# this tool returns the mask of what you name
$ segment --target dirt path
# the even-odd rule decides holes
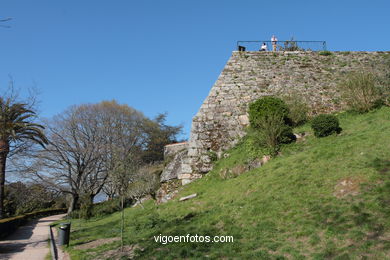
[[[43,260],[49,252],[48,237],[49,239],[49,224],[62,218],[66,215],[64,213],[59,215],[55,215],[39,219],[31,222],[24,226],[19,227],[14,233],[9,236],[4,240],[0,241],[0,259],[9,260]]]

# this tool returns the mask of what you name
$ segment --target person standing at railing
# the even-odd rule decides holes
[[[265,42],[263,42],[262,47],[261,45],[260,51],[267,51],[267,46]]]
[[[272,35],[271,40],[273,48],[273,51],[276,51],[277,43],[278,40],[277,39],[275,35]]]

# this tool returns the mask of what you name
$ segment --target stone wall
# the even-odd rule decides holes
[[[321,55],[317,52],[234,52],[196,115],[193,119],[187,157],[184,163],[182,174],[186,174],[186,179],[194,179],[211,170],[210,153],[216,153],[220,156],[223,151],[233,146],[244,134],[244,128],[249,124],[247,111],[248,104],[265,95],[280,95],[298,94],[310,105],[312,114],[336,111],[342,108],[337,85],[347,72],[361,70],[367,70],[382,73],[389,67],[390,52],[334,52],[330,55]]]
[[[182,166],[185,166],[186,158],[187,158],[188,144],[187,142],[183,142],[181,143],[177,143],[166,145],[164,148],[164,160],[167,164],[160,176],[160,182],[166,182],[170,180],[177,179],[182,173]]]
[[[182,143],[177,143],[169,144],[164,146],[164,159],[166,159],[171,156],[173,156],[179,152],[180,151],[185,150],[183,149],[188,149],[188,142],[180,142]]]

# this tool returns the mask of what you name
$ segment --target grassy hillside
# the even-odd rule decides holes
[[[344,113],[338,115],[343,130],[341,134],[319,139],[310,135],[304,141],[286,146],[279,157],[270,161],[262,167],[245,173],[235,178],[223,179],[218,174],[225,168],[246,163],[250,157],[255,156],[247,139],[229,152],[229,157],[218,161],[213,171],[204,178],[184,187],[176,199],[165,204],[157,206],[151,201],[147,202],[144,209],[139,207],[126,210],[125,245],[138,245],[142,250],[135,250],[140,258],[153,259],[199,258],[280,259],[390,259],[390,108],[384,108],[362,115],[355,115]],[[104,218],[97,218],[89,221],[73,220],[70,251],[72,259],[101,259],[108,256],[105,252],[119,247],[120,242],[116,241],[85,250],[77,249],[82,244],[96,239],[118,237],[120,224],[120,212]],[[154,241],[153,236],[158,235],[227,235],[234,236],[234,243],[171,243],[163,245]],[[199,194],[196,198],[183,202],[178,202],[178,198],[193,193]],[[295,130],[311,132],[310,127],[307,125]]]

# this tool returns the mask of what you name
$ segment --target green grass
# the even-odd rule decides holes
[[[145,208],[130,208],[125,210],[126,218],[125,245],[140,245],[144,249],[137,251],[139,258],[146,259],[215,258],[258,259],[390,259],[390,108],[384,108],[361,115],[342,113],[338,115],[343,130],[340,134],[322,138],[315,138],[307,124],[294,131],[312,133],[305,141],[285,146],[280,155],[263,166],[234,178],[224,180],[219,177],[219,171],[224,168],[246,163],[249,159],[262,155],[253,151],[248,138],[228,152],[230,156],[217,162],[212,172],[202,179],[184,187],[178,197],[196,193],[198,197],[181,203],[176,199],[165,204],[156,206],[151,200],[145,204]],[[72,220],[71,244],[69,249],[72,259],[95,259],[106,251],[118,247],[120,243],[116,242],[87,250],[76,250],[75,246],[92,240],[119,236],[120,214],[115,213],[106,217],[96,218],[88,221],[80,220]],[[160,235],[227,235],[234,236],[234,243],[172,243],[165,245],[154,242],[153,236]],[[338,183],[346,178],[358,183],[357,194],[338,197],[334,195]]]

